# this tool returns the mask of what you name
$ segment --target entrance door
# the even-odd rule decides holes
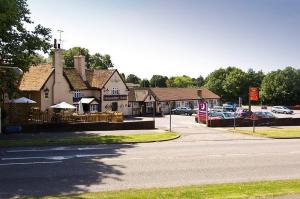
[[[112,111],[118,111],[118,103],[116,102],[112,102]]]

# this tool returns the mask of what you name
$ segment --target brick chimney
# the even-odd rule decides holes
[[[87,69],[85,60],[85,56],[81,55],[77,55],[79,56],[74,56],[74,67],[78,72],[83,80],[86,81],[86,77],[85,70]]]
[[[203,99],[202,90],[198,89],[200,90],[197,90],[197,96],[198,94],[199,99]]]
[[[64,79],[63,72],[63,50],[62,50],[59,45],[58,48],[53,49],[54,54],[53,59],[53,68],[55,69],[54,76],[53,95],[53,103],[55,104],[60,102],[63,100],[62,95],[63,90],[65,81]]]

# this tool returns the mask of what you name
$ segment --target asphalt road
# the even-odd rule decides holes
[[[237,182],[260,180],[287,179],[300,178],[300,140],[276,140],[229,133],[223,131],[206,128],[193,122],[193,117],[185,116],[173,116],[173,130],[184,133],[180,139],[166,142],[142,144],[110,145],[58,147],[47,147],[5,148],[0,149],[0,199],[14,196],[56,194],[64,194],[91,191],[115,190],[131,188],[152,187],[162,187],[210,183]],[[169,117],[156,119],[158,128],[168,129]]]

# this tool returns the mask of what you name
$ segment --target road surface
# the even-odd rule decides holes
[[[165,142],[141,144],[107,145],[60,147],[48,147],[4,148],[0,149],[0,199],[14,196],[56,194],[64,194],[91,191],[117,190],[131,188],[154,187],[163,187],[209,183],[239,182],[261,180],[289,179],[300,178],[300,140],[276,140],[237,134],[231,134],[224,131],[209,129],[193,122],[193,117],[185,116],[173,116],[173,129],[183,134],[181,138],[176,140]],[[158,127],[167,130],[169,120],[168,116],[156,120]]]

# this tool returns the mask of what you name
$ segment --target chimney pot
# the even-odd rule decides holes
[[[54,47],[56,50],[57,46],[57,41],[58,40],[54,39]]]

